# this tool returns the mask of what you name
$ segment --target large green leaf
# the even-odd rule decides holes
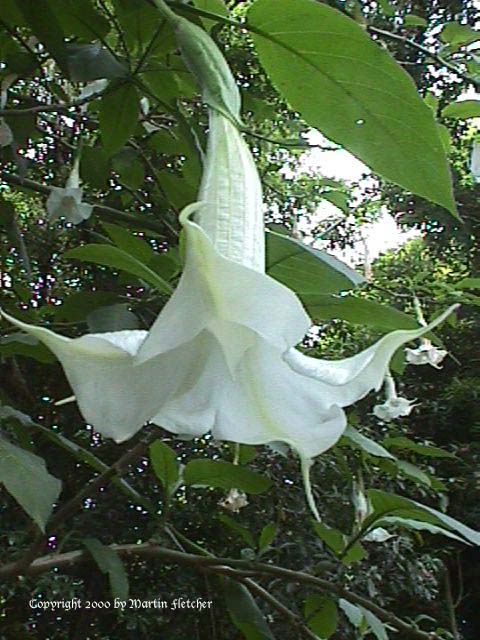
[[[129,593],[129,586],[128,577],[122,561],[116,552],[111,548],[102,544],[100,541],[94,538],[88,538],[82,542],[94,559],[97,565],[102,572],[108,575],[111,589],[112,597],[127,601]]]
[[[61,489],[61,481],[49,474],[42,458],[11,443],[0,435],[0,482],[43,531],[50,515],[54,504],[57,500]]]
[[[453,532],[459,535],[467,541],[476,545],[480,545],[480,532],[474,530],[453,518],[428,506],[419,503],[404,497],[374,489],[369,489],[367,493],[373,509],[373,514],[365,521],[364,526],[370,526],[374,522],[384,516],[390,516],[405,517],[411,519],[428,522],[442,528]]]
[[[339,260],[323,251],[315,249],[301,242],[270,230],[266,235],[267,273],[284,284],[300,295],[337,293],[341,291],[351,289],[365,281],[362,276]]]
[[[220,488],[228,491],[235,488],[241,491],[252,494],[258,494],[268,490],[272,484],[270,480],[264,476],[258,474],[244,467],[223,461],[217,461],[205,459],[197,459],[189,462],[184,469],[184,478],[185,484],[190,485],[204,486]]]
[[[330,139],[343,146],[382,176],[408,190],[443,206],[455,215],[456,211],[447,159],[432,112],[422,101],[409,74],[404,71],[387,52],[375,44],[360,25],[337,10],[315,0],[256,0],[248,11],[248,21],[260,60],[275,86],[294,110],[299,112],[310,125],[317,128]]]
[[[312,318],[322,320],[341,319],[356,324],[373,327],[381,330],[414,329],[419,327],[415,319],[392,307],[368,299],[349,296],[340,296],[309,293],[305,295],[300,294],[300,298]]]
[[[171,293],[172,287],[160,276],[136,258],[120,248],[106,244],[91,244],[77,247],[64,253],[64,257],[106,266],[133,274],[156,288],[167,293]]]
[[[241,632],[246,640],[275,640],[263,615],[249,591],[244,585],[229,579],[225,579],[222,591],[224,596],[228,612],[234,624]]]
[[[99,122],[102,141],[105,151],[111,155],[121,149],[134,132],[137,125],[139,113],[139,97],[136,88],[131,84],[123,84],[116,88],[116,90],[103,96],[100,105]]]

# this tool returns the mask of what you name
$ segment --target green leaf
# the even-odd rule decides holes
[[[117,553],[111,548],[102,544],[100,541],[94,538],[88,538],[82,541],[84,545],[92,556],[101,572],[108,575],[111,589],[112,597],[122,600],[128,600],[129,588],[128,576],[123,563]]]
[[[40,11],[37,0],[17,0],[16,4],[35,35],[38,39],[52,55],[63,71],[66,69],[67,51],[63,31],[55,13],[50,6],[48,2],[43,2]]]
[[[150,460],[155,474],[160,481],[165,490],[170,491],[175,487],[179,479],[179,465],[175,451],[165,443],[157,439],[149,448]]]
[[[364,282],[363,277],[335,257],[274,231],[268,231],[266,235],[266,247],[267,261],[266,266],[268,274],[284,284],[300,295],[306,295],[332,293],[350,289]]]
[[[261,552],[265,550],[272,543],[276,536],[278,532],[278,524],[273,522],[264,526],[261,532],[258,545]]]
[[[16,332],[0,338],[0,355],[6,357],[14,355],[19,355],[31,358],[43,363],[48,363],[55,362],[56,359],[50,350],[37,339],[32,336],[20,332]]]
[[[54,505],[59,496],[61,488],[61,481],[48,473],[43,459],[32,453],[14,445],[4,438],[0,436],[0,482],[26,512],[44,532],[45,527]]]
[[[121,303],[98,308],[89,313],[86,319],[90,333],[96,333],[138,329],[140,325],[138,319],[134,313],[130,311],[128,303]]]
[[[446,529],[427,522],[424,522],[403,516],[387,516],[376,522],[375,527],[387,528],[391,526],[404,528],[406,529],[418,531],[428,531],[429,533],[442,535],[464,543],[464,539],[450,531]],[[409,512],[401,512],[405,514]]]
[[[304,295],[300,294],[301,300],[311,317],[318,320],[340,319],[353,323],[388,331],[399,329],[416,329],[418,325],[414,318],[392,307],[364,298],[349,296],[339,296],[319,294],[310,294]]]
[[[263,615],[249,591],[244,585],[229,579],[225,579],[223,589],[227,609],[233,623],[241,632],[246,640],[275,640]]]
[[[330,598],[316,594],[307,597],[304,608],[304,614],[309,628],[322,640],[326,640],[332,636],[336,630],[338,622],[338,612],[336,602]]]
[[[417,466],[407,461],[401,460],[397,460],[395,464],[400,471],[407,477],[421,484],[423,484],[429,487],[431,486],[431,481],[428,475]]]
[[[193,4],[199,9],[221,16],[225,17],[229,17],[229,12],[223,0],[193,0]],[[211,29],[220,23],[217,21],[202,17],[202,22],[207,30],[211,31]]]
[[[100,103],[99,122],[102,142],[105,150],[111,156],[124,146],[124,145],[133,134],[137,125],[139,113],[139,98],[135,86],[128,84],[122,84],[114,91],[103,95]]]
[[[217,461],[205,459],[197,459],[189,462],[184,469],[184,480],[186,485],[205,486],[229,490],[235,488],[246,493],[255,494],[263,493],[269,489],[272,484],[271,480],[244,467],[223,461]]]
[[[322,522],[315,522],[313,525],[315,531],[318,536],[335,555],[340,555],[344,549],[346,544],[346,538],[344,534],[336,529],[329,527]]]
[[[356,446],[372,456],[394,459],[395,457],[382,446],[373,440],[365,436],[349,425],[348,425],[342,437],[344,437]]]
[[[134,257],[117,247],[106,244],[91,244],[78,247],[65,252],[64,256],[68,258],[110,267],[116,269],[129,273],[138,277],[155,288],[166,293],[172,293],[172,287],[160,276]]]
[[[394,6],[387,0],[378,0],[378,3],[385,16],[389,17],[393,17],[395,14],[396,10]]]
[[[242,539],[243,539],[250,548],[255,549],[256,545],[253,536],[249,530],[238,522],[229,516],[225,514],[218,514],[217,519],[233,531]]]
[[[82,180],[88,183],[96,189],[104,189],[107,185],[108,178],[110,173],[109,159],[102,147],[98,146],[94,147],[84,146],[82,151],[80,163],[80,175]]]
[[[116,246],[137,259],[141,262],[147,265],[159,255],[152,248],[145,240],[133,234],[123,227],[113,224],[107,223],[103,223],[103,226]]]
[[[440,39],[444,42],[454,47],[458,47],[466,45],[476,41],[480,39],[480,32],[475,30],[468,25],[464,25],[454,22],[448,22],[443,28],[440,35]]]
[[[363,610],[361,607],[357,606],[342,598],[339,598],[339,606],[345,614],[351,624],[356,628],[360,627],[364,619]]]
[[[64,33],[68,36],[75,36],[89,40],[103,38],[108,34],[112,25],[106,18],[95,10],[90,0],[48,0],[48,3],[62,27]]]
[[[55,318],[58,322],[64,320],[74,322],[84,321],[90,313],[102,307],[114,304],[118,302],[118,296],[112,292],[94,291],[80,291],[71,294],[64,300],[62,304],[56,307],[55,312]]]
[[[90,44],[67,44],[68,58],[67,57],[70,79],[74,82],[87,82],[100,79],[114,79],[123,78],[128,75],[128,68],[114,57],[111,52],[99,43],[94,43]]]
[[[446,118],[461,119],[466,119],[480,117],[480,100],[464,100],[451,103],[442,110],[442,116]]]
[[[465,278],[455,284],[454,286],[457,290],[457,288],[464,289],[475,289],[480,288],[480,278]]]
[[[388,635],[386,631],[386,628],[382,621],[378,618],[370,611],[367,609],[362,607],[363,613],[366,621],[372,632],[378,640],[388,640]]]
[[[127,147],[125,147],[118,152],[112,159],[112,165],[113,169],[119,176],[121,182],[135,191],[143,184],[145,177],[145,170],[138,152],[134,149]]]
[[[308,124],[318,129],[331,140],[343,146],[376,172],[405,189],[441,205],[457,217],[448,162],[432,112],[422,101],[411,78],[388,53],[376,45],[361,26],[340,12],[324,4],[307,0],[255,0],[248,12],[248,23],[254,32],[252,36],[261,62],[276,88],[294,110],[299,112]]]
[[[404,436],[400,436],[398,437],[393,437],[385,438],[382,442],[383,445],[388,448],[406,450],[410,451],[418,455],[434,458],[455,458],[455,455],[438,447],[417,443]]]
[[[408,513],[408,518],[429,522],[443,528],[458,534],[469,542],[476,545],[480,545],[480,532],[474,530],[453,518],[428,506],[421,504],[409,499],[393,494],[374,489],[369,489],[367,493],[372,505],[374,512],[364,523],[365,526],[369,526],[371,521],[377,520],[381,517],[389,515],[402,516],[402,513]]]
[[[414,14],[410,14],[405,16],[404,21],[405,26],[419,27],[423,27],[423,28],[428,26],[428,22],[422,17]]]

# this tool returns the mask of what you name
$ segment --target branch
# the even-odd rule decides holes
[[[108,206],[92,203],[95,209],[97,210],[101,217],[107,220],[120,221],[130,225],[130,226],[142,229],[150,229],[165,238],[165,229],[163,225],[147,219],[143,219],[139,217]],[[50,187],[29,179],[21,177],[15,174],[11,174],[5,171],[0,171],[0,179],[8,184],[25,188],[45,195],[49,195],[51,191]]]
[[[62,113],[67,112],[71,109],[81,106],[84,104],[94,100],[103,95],[107,90],[103,90],[80,99],[75,100],[69,103],[54,103],[49,105],[45,104],[38,104],[34,106],[26,108],[6,109],[0,109],[0,116],[22,116],[26,114],[44,113],[51,112],[58,112]]]
[[[335,594],[374,613],[379,619],[390,624],[410,638],[417,640],[441,640],[437,635],[418,630],[392,613],[375,604],[368,598],[350,591],[342,585],[299,571],[287,569],[276,565],[240,559],[205,556],[173,550],[153,543],[136,544],[110,545],[111,549],[123,557],[139,557],[145,559],[161,558],[174,564],[191,566],[202,572],[206,571],[225,575],[226,567],[230,572],[228,576],[242,578],[254,576],[274,576],[290,582],[309,585],[322,591]],[[59,554],[52,554],[37,558],[23,571],[27,575],[39,575],[54,568],[67,569],[91,559],[88,552],[77,550]],[[0,568],[0,578],[8,578],[16,575],[16,563],[9,563]]]
[[[438,66],[445,67],[455,73],[461,78],[477,87],[480,87],[480,80],[479,80],[460,69],[457,65],[446,60],[440,55],[432,51],[426,47],[406,37],[381,29],[372,26],[368,26],[367,29],[369,33],[381,36],[404,44],[421,52],[429,57]]]

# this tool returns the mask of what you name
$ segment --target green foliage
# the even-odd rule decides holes
[[[150,637],[282,638],[296,640],[302,630],[284,619],[261,593],[236,578],[222,578],[160,558],[124,555],[125,567],[112,545],[155,545],[181,552],[277,565],[341,584],[443,638],[454,632],[444,593],[445,566],[449,566],[454,594],[466,593],[457,610],[461,634],[468,640],[478,636],[461,621],[476,621],[468,598],[478,582],[473,545],[479,542],[478,484],[480,392],[475,346],[478,342],[478,191],[468,169],[478,107],[475,100],[458,101],[469,85],[463,75],[441,72],[442,59],[478,80],[480,69],[467,45],[478,39],[471,2],[413,4],[396,2],[332,3],[268,0],[244,3],[198,0],[181,6],[184,31],[202,39],[182,57],[174,30],[149,3],[120,0],[108,2],[44,0],[41,10],[30,0],[3,0],[0,19],[0,78],[6,99],[0,119],[12,132],[13,143],[0,148],[0,258],[2,277],[2,309],[66,335],[151,326],[180,274],[178,212],[197,197],[208,128],[197,82],[209,74],[207,100],[237,118],[241,87],[243,130],[262,174],[268,223],[281,223],[292,236],[267,233],[269,273],[301,295],[303,304],[318,323],[304,346],[321,357],[349,356],[387,330],[416,327],[412,296],[419,297],[427,320],[454,301],[462,304],[456,319],[438,331],[449,354],[440,370],[403,366],[400,353],[395,367],[398,391],[418,404],[410,416],[384,426],[371,415],[382,395],[366,398],[349,415],[350,425],[336,447],[319,457],[312,469],[312,485],[323,523],[312,526],[305,506],[297,460],[276,447],[232,446],[213,441],[209,435],[168,445],[160,428],[146,456],[120,468],[95,492],[90,484],[135,443],[116,444],[90,430],[73,404],[54,405],[72,393],[52,354],[35,340],[6,326],[0,341],[2,424],[0,445],[2,567],[25,556],[32,542],[30,518],[47,532],[49,546],[40,552],[76,553],[86,545],[84,563],[2,584],[0,599],[7,606],[1,629],[5,637],[21,637],[32,627],[39,638],[61,639],[83,633],[84,615],[72,611],[38,612],[24,606],[32,596],[53,600],[80,599],[205,597],[215,604],[209,612],[96,611],[89,630],[99,639]],[[386,625],[369,610],[345,600],[312,593],[311,586],[264,574],[251,577],[320,637],[386,637]],[[356,243],[364,225],[387,208],[405,228],[416,227],[423,237],[377,259],[367,283],[331,254]],[[312,125],[356,155],[391,183],[370,180],[359,185],[332,180],[337,159],[311,170],[317,150],[307,148]],[[94,205],[92,217],[76,227],[45,219],[45,200],[50,186],[64,186],[75,156],[79,155],[84,201]],[[50,512],[87,488],[75,514],[47,531]],[[453,208],[445,153],[449,155],[463,225],[435,204]],[[249,503],[227,515],[223,491],[247,491]],[[223,52],[234,74],[235,86],[221,68],[207,66]],[[437,60],[402,40],[403,36],[440,54]],[[208,50],[207,30],[212,34],[220,51]],[[432,200],[422,202],[402,189]],[[94,561],[106,578],[91,570]],[[232,19],[229,27],[214,15]],[[446,120],[439,128],[433,114]]]
[[[388,179],[443,206],[456,215],[446,157],[432,114],[419,97],[410,78],[390,57],[370,40],[359,25],[341,13],[325,5],[307,0],[257,0],[249,11],[249,24],[254,30],[253,38],[261,61],[274,84],[295,110],[299,111],[310,125],[319,129],[330,139],[344,146],[374,170]],[[312,85],[316,87],[321,99],[311,94]],[[405,128],[413,134],[406,139]]]
[[[227,490],[234,489],[238,489],[247,493],[254,494],[262,493],[268,490],[272,483],[269,479],[246,468],[223,461],[205,460],[197,459],[189,462],[184,469],[183,477],[185,484],[195,487],[200,486],[219,488]]]
[[[0,482],[43,531],[55,503],[59,496],[61,488],[61,481],[51,475],[47,470],[44,460],[31,452],[14,445],[1,436],[0,441]]]

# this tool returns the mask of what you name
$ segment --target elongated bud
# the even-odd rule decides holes
[[[195,215],[195,220],[204,230],[222,255],[255,270],[263,272],[265,267],[265,242],[261,183],[255,163],[250,151],[241,134],[232,122],[216,111],[210,109],[210,127],[207,150],[199,198],[204,204]]]
[[[156,6],[164,17],[169,21],[175,33],[185,64],[194,77],[201,88],[203,101],[210,107],[222,113],[238,125],[241,125],[240,118],[241,100],[238,88],[228,65],[222,53],[208,33],[188,20],[174,13],[163,0],[154,0]]]

